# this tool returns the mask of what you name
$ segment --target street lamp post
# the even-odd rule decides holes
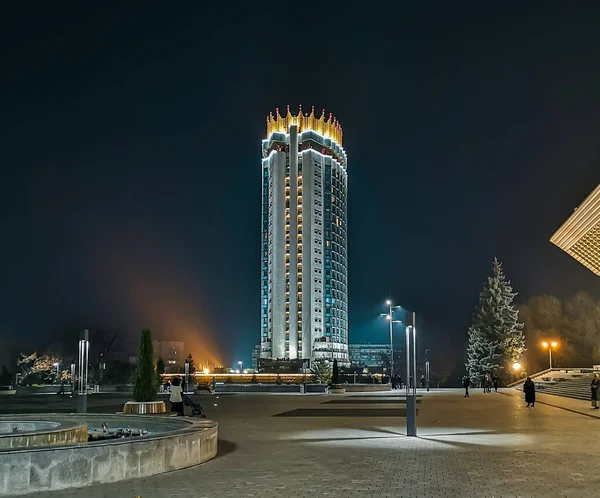
[[[61,382],[60,381],[60,372],[59,367],[60,363],[58,362],[54,362],[53,364],[56,368],[56,375],[57,383]]]
[[[393,338],[393,323],[401,323],[401,320],[394,320],[393,317],[395,310],[403,308],[400,306],[393,306],[391,300],[387,300],[386,304],[389,308],[389,314],[382,314],[382,316],[385,316],[389,322],[390,346],[390,362],[391,360],[390,369],[390,382],[394,375],[394,361]]]
[[[390,382],[394,375],[394,362],[393,339],[393,314],[394,310],[392,306],[391,300],[387,300],[386,303],[389,307],[389,323],[390,345]]]
[[[406,332],[406,412],[407,436],[417,437],[416,411],[416,324],[415,326],[416,316],[413,311],[412,318],[412,325],[406,325]],[[412,380],[411,377],[410,352],[411,338],[410,337],[412,331],[413,361]]]
[[[189,392],[189,384],[190,368],[190,364],[188,360],[189,359],[186,359],[184,365],[185,385],[185,392]]]
[[[81,331],[79,344],[78,359],[79,366],[78,371],[78,386],[77,409],[78,413],[87,413],[87,394],[88,372],[89,344],[89,332],[87,329]]]
[[[103,358],[103,353],[100,353],[100,362],[99,366],[100,374],[100,384],[102,384],[103,380],[103,371],[104,367]]]
[[[547,342],[549,341],[543,341],[542,344],[543,347],[548,349],[549,353],[549,368],[552,369],[552,350],[556,348],[558,344],[557,341],[553,341]]]
[[[75,381],[76,383],[76,365],[73,361],[70,366],[71,378],[71,390],[72,396],[75,392],[76,386]]]
[[[240,371],[243,375],[243,363],[242,361],[238,361],[238,363],[240,366]]]
[[[428,357],[429,349],[425,349],[425,371],[426,389],[428,393],[430,389],[430,364],[428,360]]]

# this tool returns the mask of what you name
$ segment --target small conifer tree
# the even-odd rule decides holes
[[[157,392],[156,379],[156,375],[154,365],[152,337],[150,329],[143,329],[141,335],[138,359],[135,373],[134,388],[134,400],[137,402],[148,402],[154,400]]]

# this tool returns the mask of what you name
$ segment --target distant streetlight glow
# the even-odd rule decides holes
[[[543,341],[542,343],[542,347],[546,349],[548,349],[549,355],[549,368],[552,369],[552,350],[557,348],[559,342],[555,341]]]
[[[513,370],[515,370],[517,373],[521,368],[521,364],[518,362],[514,362],[512,366]]]

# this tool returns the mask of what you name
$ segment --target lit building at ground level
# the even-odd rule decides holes
[[[184,342],[178,341],[157,341],[153,341],[154,356],[155,360],[162,359],[165,365],[165,373],[175,373],[183,371],[185,362],[184,349]]]
[[[347,157],[342,145],[342,129],[339,123],[331,114],[326,118],[324,111],[317,119],[313,109],[310,114],[303,114],[302,109],[294,116],[288,109],[284,118],[277,112],[268,116],[266,137],[262,142],[262,218],[261,247],[261,358],[297,360],[336,359],[343,365],[348,363],[347,212]]]
[[[349,358],[352,367],[362,367],[367,368],[382,367],[386,365],[389,361],[391,349],[389,344],[351,344],[348,346],[349,352]]]
[[[590,270],[600,277],[600,184],[599,184],[563,224],[549,240],[563,250]]]
[[[260,358],[260,354],[261,348],[260,344],[254,346],[251,355],[251,368],[258,370],[258,362]]]

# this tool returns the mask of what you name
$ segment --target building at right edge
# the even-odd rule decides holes
[[[563,224],[549,240],[600,277],[600,183]]]
[[[299,360],[336,359],[342,364],[349,364],[348,351],[347,194],[347,157],[342,145],[342,128],[331,113],[327,119],[324,112],[316,118],[313,107],[311,114],[303,114],[302,109],[294,116],[288,108],[286,115],[270,114],[267,118],[266,136],[262,143],[261,329],[260,358]]]

